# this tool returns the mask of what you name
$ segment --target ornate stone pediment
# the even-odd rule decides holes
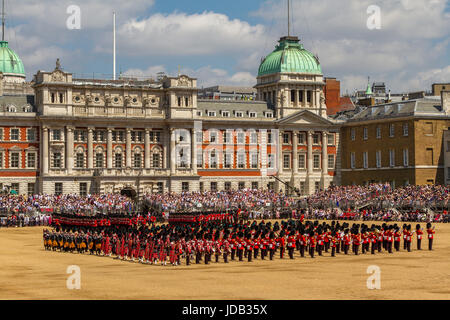
[[[184,76],[180,76],[178,80],[177,85],[179,87],[190,87],[190,81],[188,77],[183,75]]]
[[[147,107],[157,107],[159,105],[160,99],[159,97],[155,96],[148,96],[143,99],[143,105]]]
[[[52,74],[51,77],[51,81],[54,82],[65,82],[65,76],[63,72],[59,70],[55,70]]]

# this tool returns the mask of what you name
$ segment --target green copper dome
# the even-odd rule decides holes
[[[25,76],[25,72],[23,64],[21,60],[17,54],[13,50],[8,47],[8,41],[0,41],[0,72],[3,72],[5,74],[14,74],[21,75]]]
[[[276,73],[283,73],[287,72],[298,73],[322,74],[321,66],[317,58],[310,52],[304,49],[302,44],[299,44],[299,38],[290,36],[291,37],[284,37],[279,40],[279,45],[277,45],[275,50],[264,59],[259,68],[258,76],[261,76]]]

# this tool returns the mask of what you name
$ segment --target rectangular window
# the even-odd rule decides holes
[[[390,124],[389,127],[389,133],[390,137],[394,137],[395,135],[395,128],[394,124]]]
[[[20,156],[20,154],[16,152],[14,152],[10,154],[11,159],[10,160],[10,167],[13,168],[19,168]]]
[[[257,190],[258,188],[258,182],[252,182],[252,188],[253,190]]]
[[[351,140],[354,141],[355,141],[356,133],[355,132],[355,128],[352,128],[350,132],[351,134]]]
[[[285,144],[289,144],[290,142],[290,134],[288,133],[283,133],[283,143]]]
[[[189,98],[187,97],[185,97],[185,106],[188,107],[189,105]]]
[[[251,162],[251,168],[253,169],[257,169],[258,167],[258,154],[256,153],[252,153],[250,158]]]
[[[122,168],[122,154],[120,153],[116,153],[115,156],[115,168]]]
[[[181,97],[178,97],[177,101],[178,99],[177,103],[178,101],[178,107],[181,107]]]
[[[55,183],[55,195],[62,195],[63,193],[63,184],[61,183]]]
[[[222,111],[222,116],[225,117],[230,117],[230,112],[228,111]]]
[[[409,130],[408,123],[404,123],[403,126],[403,136],[408,136],[409,134]]]
[[[216,117],[216,112],[214,111],[208,111],[208,116],[211,117]]]
[[[334,169],[335,167],[335,155],[331,154],[329,154],[328,157],[328,168],[330,169]]]
[[[197,155],[197,168],[202,168],[203,166],[203,156],[202,152],[198,152]]]
[[[249,112],[249,117],[252,118],[256,118],[257,117],[257,113],[255,112]]]
[[[403,164],[405,167],[409,166],[409,153],[408,149],[403,149]]]
[[[231,137],[231,133],[229,132],[224,132],[223,135],[223,142],[226,143],[230,143],[232,142]]]
[[[312,92],[313,91],[308,90],[307,93],[307,102],[310,103],[311,102]]]
[[[238,168],[245,168],[245,153],[238,153]]]
[[[299,133],[298,136],[298,143],[302,145],[304,145],[306,142],[306,137],[305,133]]]
[[[185,192],[189,191],[189,182],[182,182],[182,191]]]
[[[103,161],[104,163],[104,158],[103,153],[96,153],[95,158],[95,167],[98,168],[102,168],[104,166]]]
[[[76,156],[76,168],[84,168],[84,154],[82,153],[77,153]]]
[[[53,153],[53,168],[61,168],[62,166],[62,157],[61,153],[57,152]]]
[[[83,197],[87,196],[88,192],[87,191],[87,183],[80,183],[79,188],[80,197],[81,196]]]
[[[20,137],[20,130],[18,129],[11,129],[10,134],[10,140],[13,141],[18,141]]]
[[[363,152],[363,168],[366,168],[367,170],[368,166],[368,152]]]
[[[35,193],[35,183],[28,183],[27,187],[27,191],[28,195],[34,195]]]
[[[36,153],[29,152],[31,153],[27,153],[27,168],[35,168],[36,166]]]
[[[212,150],[210,154],[210,158],[209,165],[210,168],[217,168],[217,155],[215,150]]]
[[[328,145],[332,146],[335,145],[335,135],[334,133],[330,133],[327,135],[327,139]]]
[[[376,152],[376,166],[377,168],[381,168],[381,151],[379,150],[377,151]]]
[[[313,168],[316,169],[320,169],[320,155],[318,154],[314,154],[313,157]]]
[[[61,130],[57,129],[53,129],[55,130],[52,130],[53,137],[53,141],[61,141]]]
[[[4,156],[3,152],[0,152],[0,168],[3,168],[3,164]]]
[[[368,139],[368,129],[369,128],[365,127],[363,129],[363,139],[366,140]]]
[[[135,153],[134,156],[134,168],[142,168],[142,154],[140,153]]]
[[[27,141],[35,141],[36,139],[36,130],[31,128],[30,128],[28,129],[27,130]]]
[[[240,144],[244,144],[245,142],[245,136],[243,132],[238,132],[237,137],[237,143]]]
[[[239,118],[242,118],[243,116],[243,112],[241,111],[236,111],[235,116]]]
[[[319,134],[313,134],[313,144],[318,145],[320,144],[320,138]]]
[[[270,132],[268,132],[267,137],[268,144],[273,144],[274,142],[274,138],[273,140],[274,135]]]
[[[290,169],[291,165],[290,156],[289,154],[285,154],[284,156],[283,154],[283,168],[286,169]]]
[[[376,128],[376,137],[377,139],[381,139],[381,128],[382,127],[378,126]]]
[[[224,186],[225,191],[230,191],[231,189],[231,182],[226,182],[225,181]]]
[[[152,156],[152,167],[155,168],[160,168],[160,154],[158,153],[153,153]]]
[[[258,136],[256,132],[252,132],[250,136],[250,143],[253,144],[257,144],[258,142]]]
[[[0,141],[3,141],[3,129],[0,129]]]
[[[266,118],[273,118],[273,113],[271,112],[267,112],[265,115]]]
[[[390,167],[394,167],[395,165],[395,150],[391,149],[390,151],[389,149],[390,163]]]
[[[163,182],[158,182],[157,185],[157,189],[159,194],[162,194],[164,191],[164,186]]]
[[[306,155],[304,154],[299,154],[299,156],[298,165],[299,169],[305,169],[306,165]]]
[[[210,187],[211,191],[217,191],[217,182],[211,182]]]
[[[355,153],[353,152],[351,153],[350,154],[350,166],[353,170],[355,167]]]
[[[225,153],[224,156],[224,167],[227,168],[231,168],[232,166],[232,154],[230,153]]]
[[[210,143],[213,143],[217,141],[217,132],[209,132],[210,136]]]
[[[245,189],[245,182],[239,182],[238,185],[238,189],[241,190]]]

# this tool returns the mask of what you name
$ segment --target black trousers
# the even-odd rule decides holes
[[[258,255],[259,248],[255,248],[254,251],[254,257],[255,259],[259,256]]]
[[[389,254],[390,253],[393,253],[392,248],[393,246],[392,241],[388,241],[387,245],[388,249]]]
[[[304,257],[305,250],[305,246],[304,245],[300,245],[300,253],[301,257]]]
[[[407,241],[407,251],[410,252],[411,252],[411,242],[409,241]]]
[[[354,245],[354,254],[357,255],[359,254],[359,245]]]
[[[294,259],[293,252],[294,254],[294,248],[293,247],[289,247],[289,249],[288,250],[290,259]]]
[[[235,258],[236,249],[232,249],[231,252],[231,260],[234,260]]]
[[[322,256],[323,245],[318,245],[317,247],[318,255],[321,256]]]
[[[429,246],[428,244],[429,250],[432,250],[433,239],[428,239],[429,241]]]
[[[219,254],[216,254],[215,257],[215,262],[218,263],[219,261]]]
[[[228,253],[223,253],[223,258],[225,263],[228,263]]]
[[[190,254],[188,253],[186,253],[186,265],[190,265]]]
[[[396,251],[399,251],[400,249],[400,241],[395,241],[394,243],[394,247]]]
[[[309,252],[309,253],[311,257],[311,258],[315,258],[314,257],[315,248],[314,247],[310,247]]]
[[[243,250],[239,250],[239,261],[243,261]]]
[[[253,251],[249,250],[247,255],[248,261],[249,262],[253,261],[252,260],[252,252]]]
[[[340,253],[340,246],[339,241],[336,247],[336,253]]]
[[[270,252],[270,260],[274,260],[273,259],[275,253],[275,249],[270,249],[269,254]]]
[[[331,256],[334,257],[335,257],[336,247],[334,246],[332,247]]]
[[[343,250],[345,255],[347,255],[349,250],[349,245],[345,244],[344,246],[344,250]]]
[[[284,253],[285,248],[284,247],[280,247],[280,259],[283,259]]]
[[[417,239],[417,250],[421,250],[421,239]]]
[[[371,249],[371,254],[375,254],[376,247],[376,243],[372,242]]]

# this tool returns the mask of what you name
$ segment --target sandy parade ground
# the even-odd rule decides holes
[[[314,299],[450,299],[450,224],[435,224],[436,230],[433,251],[428,251],[428,240],[424,238],[421,251],[417,251],[415,236],[412,244],[413,252],[404,252],[402,243],[401,252],[352,255],[339,254],[334,258],[328,253],[316,258],[301,258],[297,250],[293,261],[288,258],[280,260],[278,252],[274,261],[256,259],[249,263],[234,261],[228,264],[213,262],[209,265],[156,266],[117,260],[107,257],[45,251],[43,247],[42,227],[0,229],[0,299],[160,299],[205,300],[280,299],[285,300]],[[65,283],[69,276],[66,272],[69,265],[78,265],[81,271],[81,290],[69,290]],[[381,289],[368,290],[367,283],[369,266],[379,266]],[[414,231],[416,223],[411,223]]]

